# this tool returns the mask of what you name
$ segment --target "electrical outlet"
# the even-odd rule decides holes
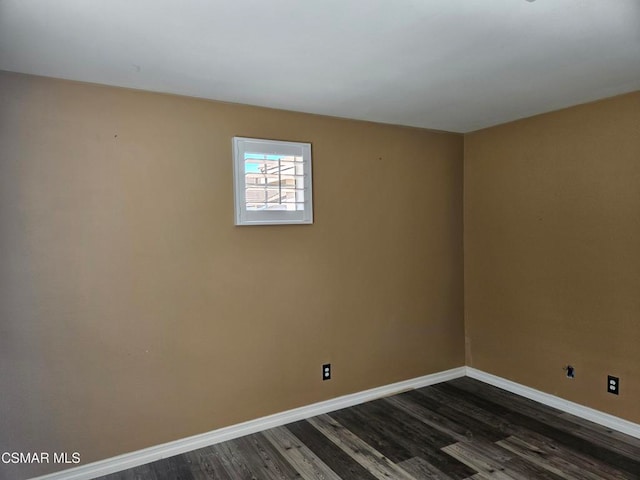
[[[565,368],[566,372],[566,376],[569,378],[575,378],[575,369],[573,366],[569,365],[568,364]]]
[[[619,385],[620,381],[618,377],[615,377],[610,375],[609,374],[608,379],[607,391],[612,394],[619,395]]]
[[[324,364],[322,367],[322,377],[323,381],[331,379],[331,364]]]

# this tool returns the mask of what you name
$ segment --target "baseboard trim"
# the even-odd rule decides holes
[[[640,439],[640,425],[600,411],[566,400],[561,398],[517,383],[485,372],[471,367],[466,367],[466,375],[470,377],[510,392],[571,414]]]
[[[129,453],[92,463],[38,477],[31,480],[88,480],[148,463],[250,434],[333,411],[409,390],[427,386],[465,376],[467,372],[466,367],[460,367],[343,396],[234,425]]]
[[[640,425],[517,383],[471,367],[460,367],[351,394],[215,430],[88,464],[31,479],[34,480],[89,480],[183,453],[286,424],[409,390],[420,388],[465,376],[470,377],[505,390],[640,439]]]

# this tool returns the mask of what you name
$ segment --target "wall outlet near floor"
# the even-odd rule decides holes
[[[323,381],[331,379],[331,365],[329,362],[328,364],[324,364],[322,367],[322,377]]]
[[[569,365],[568,365],[565,367],[567,379],[568,378],[575,378],[575,369],[573,366]]]
[[[620,383],[619,377],[615,377],[610,375],[609,374],[608,379],[607,391],[612,394],[619,395],[619,381]]]

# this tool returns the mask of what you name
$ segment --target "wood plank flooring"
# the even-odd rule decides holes
[[[455,380],[381,399],[183,454],[100,478],[104,480],[265,480],[304,479],[341,480],[417,480],[542,479],[555,480],[640,479],[640,440],[548,407],[464,376]]]

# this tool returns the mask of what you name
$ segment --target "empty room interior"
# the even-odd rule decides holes
[[[0,0],[0,479],[16,479],[403,479],[640,478],[640,3],[636,0],[490,0],[207,1],[203,0]]]

